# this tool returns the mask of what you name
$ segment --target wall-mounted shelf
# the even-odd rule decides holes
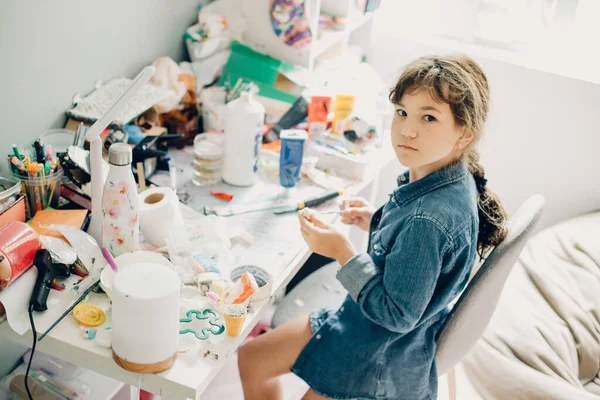
[[[351,33],[362,27],[374,17],[374,12],[361,15],[358,14],[349,18],[347,25],[344,30],[338,31],[326,31],[322,32],[320,37],[313,42],[311,49],[311,57],[315,59],[325,52],[329,48],[338,43],[343,41],[347,41]]]
[[[243,42],[254,50],[285,62],[291,63],[312,70],[318,57],[337,44],[346,45],[350,43],[352,34],[365,26],[365,31],[361,33],[361,37],[370,36],[370,23],[373,19],[375,11],[364,15],[354,7],[354,0],[306,0],[304,14],[309,22],[312,38],[311,44],[303,48],[298,48],[285,44],[275,33],[272,26],[271,5],[268,0],[251,1],[231,0],[240,5],[242,17],[246,22],[246,28],[243,35]],[[319,19],[322,11],[337,16],[346,18],[346,23],[344,29],[339,31],[326,31],[319,33]]]

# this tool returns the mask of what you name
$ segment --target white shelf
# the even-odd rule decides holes
[[[312,45],[311,56],[314,59],[318,57],[331,47],[349,37],[352,32],[361,27],[372,19],[374,15],[374,11],[367,14],[348,17],[347,25],[344,30],[338,31],[326,31],[322,32],[322,36],[315,40]]]

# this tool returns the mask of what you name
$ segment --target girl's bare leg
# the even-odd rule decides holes
[[[289,372],[301,352],[312,336],[308,315],[304,315],[286,323],[277,328],[259,336],[241,347],[239,351],[238,363],[245,400],[279,400],[283,398],[279,377]],[[320,399],[323,397],[305,397],[305,399]]]

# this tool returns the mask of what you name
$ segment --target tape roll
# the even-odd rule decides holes
[[[164,247],[166,244],[166,239],[172,226],[176,225],[183,224],[183,220],[179,205],[178,197],[172,188],[164,187],[158,187],[143,191],[139,196],[139,215],[140,229],[146,242],[158,247]]]
[[[272,293],[273,279],[272,275],[265,269],[255,265],[242,265],[233,269],[231,273],[231,280],[234,282],[238,280],[246,272],[250,272],[254,277],[259,287],[257,291],[249,298],[252,300],[256,300],[256,301],[268,299]]]

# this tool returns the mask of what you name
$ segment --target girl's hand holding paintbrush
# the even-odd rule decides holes
[[[300,222],[302,235],[311,251],[326,257],[332,258],[338,261],[339,265],[343,265],[349,260],[357,254],[357,253],[347,237],[320,219],[315,211],[309,208],[304,208],[298,212],[298,217]]]
[[[364,198],[351,198],[343,200],[340,205],[340,209],[343,210],[342,217],[342,223],[349,225],[355,225],[368,232],[370,228],[370,224],[375,210]]]

